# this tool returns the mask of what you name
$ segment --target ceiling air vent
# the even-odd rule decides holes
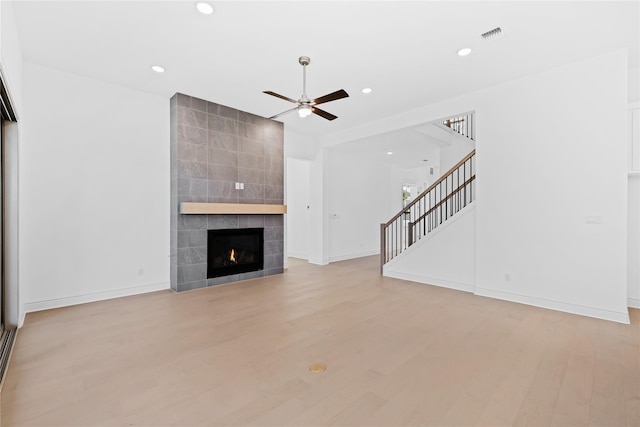
[[[500,27],[496,27],[496,28],[481,34],[482,38],[486,40],[488,40],[497,38],[501,37],[502,33],[502,31]]]

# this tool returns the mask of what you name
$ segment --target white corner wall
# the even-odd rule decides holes
[[[20,262],[21,298],[26,312],[169,288],[169,99],[25,62],[20,161]]]

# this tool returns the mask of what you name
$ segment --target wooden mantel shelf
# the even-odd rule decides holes
[[[244,204],[222,203],[209,203],[181,202],[179,208],[180,214],[264,214],[287,214],[287,205],[258,204]]]

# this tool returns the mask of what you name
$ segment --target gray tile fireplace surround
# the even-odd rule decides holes
[[[182,94],[175,94],[170,101],[171,196],[171,225],[170,236],[171,254],[170,275],[171,289],[178,292],[276,274],[283,273],[284,242],[283,215],[217,215],[179,214],[179,202],[239,203],[260,204],[283,204],[284,182],[283,123]],[[207,279],[207,229],[237,229],[254,227],[264,228],[264,270]],[[235,183],[244,183],[244,190],[235,190]]]

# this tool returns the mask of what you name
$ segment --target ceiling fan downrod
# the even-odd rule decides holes
[[[299,62],[303,67],[303,93],[300,102],[308,103],[310,101],[309,100],[306,93],[306,66],[310,64],[310,58],[306,56],[303,56],[299,57]]]

